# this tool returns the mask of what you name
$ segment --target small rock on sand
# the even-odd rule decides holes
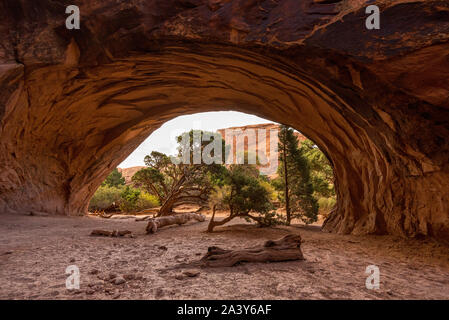
[[[116,274],[112,273],[109,274],[109,279],[111,280],[116,278],[118,276]]]
[[[99,270],[97,269],[91,269],[89,272],[89,274],[95,275],[99,273]]]
[[[123,277],[119,276],[120,277],[116,277],[113,282],[116,285],[124,284],[126,281]]]
[[[51,296],[58,296],[60,294],[59,291],[55,290],[51,292],[48,294]]]
[[[122,276],[124,277],[123,278],[126,280],[132,280],[136,278],[134,274],[126,274]]]
[[[277,285],[276,290],[278,292],[285,292],[290,290],[290,286],[286,284],[282,283],[281,283]]]
[[[161,288],[157,288],[155,292],[155,296],[156,298],[160,298],[164,296],[165,294],[163,289]]]
[[[89,287],[95,287],[102,286],[104,285],[104,281],[102,280],[97,280],[88,284]]]
[[[186,279],[184,278],[186,277],[182,274],[176,274],[175,277],[175,279],[180,280]]]
[[[188,277],[197,277],[200,273],[200,271],[195,269],[190,269],[192,270],[186,270],[182,273]]]
[[[90,288],[86,290],[86,294],[91,295],[95,293],[95,292],[96,291],[91,288]]]

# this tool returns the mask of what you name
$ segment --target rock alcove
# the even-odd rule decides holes
[[[372,1],[264,0],[162,0],[144,1],[132,0],[26,1],[8,0],[0,3],[0,202],[0,212],[21,214],[37,211],[63,215],[83,215],[86,211],[88,201],[107,174],[124,159],[153,131],[166,121],[182,114],[220,110],[235,110],[253,114],[294,127],[316,142],[333,163],[339,205],[325,223],[324,230],[351,234],[386,233],[407,236],[427,235],[449,239],[449,4],[446,0],[406,1],[378,1],[381,12],[381,30],[365,29],[365,7]],[[65,6],[78,4],[81,14],[81,29],[66,30]]]

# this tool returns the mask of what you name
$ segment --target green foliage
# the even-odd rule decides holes
[[[279,137],[280,164],[278,170],[279,177],[272,185],[282,194],[278,199],[286,205],[287,217],[287,224],[289,224],[291,219],[295,218],[299,218],[306,223],[311,223],[317,221],[318,209],[318,204],[314,194],[314,186],[312,181],[311,172],[309,161],[305,154],[307,149],[298,147],[298,141],[292,129],[286,126],[281,126]]]
[[[171,183],[169,176],[164,174],[159,170],[154,167],[147,167],[149,168],[144,168],[135,173],[132,178],[132,181],[135,187],[141,188],[145,190],[146,192],[151,194],[155,197],[161,202],[166,198],[168,191],[168,187]],[[152,159],[149,155],[144,159],[147,160]]]
[[[100,210],[105,210],[114,207],[119,206],[120,201],[121,199],[121,195],[122,189],[117,187],[113,187],[106,185],[99,187],[92,198],[89,205],[89,211]]]
[[[207,172],[207,178],[209,182],[212,186],[218,186],[220,187],[225,185],[228,173],[228,171],[226,167],[222,165],[213,165]]]
[[[331,166],[329,161],[323,152],[310,140],[306,140],[301,143],[301,152],[303,153],[309,164],[310,169],[311,181],[313,185],[314,192],[316,193],[318,197],[331,197],[335,196],[335,193],[333,181],[334,179],[332,166]]]
[[[209,204],[210,208],[216,207],[217,208],[222,209],[226,209],[226,205],[225,200],[231,193],[231,187],[228,185],[221,184],[223,185],[215,185],[209,196]]]
[[[301,150],[309,162],[311,181],[313,188],[315,197],[319,198],[318,203],[320,211],[324,214],[330,211],[336,204],[333,170],[329,161],[323,152],[310,140],[305,140],[301,145]]]
[[[231,220],[236,217],[241,217],[248,221],[254,220],[261,226],[268,226],[281,223],[277,214],[269,211],[273,208],[270,199],[272,188],[260,175],[258,169],[253,165],[231,165],[223,178],[224,184],[221,186],[216,186],[210,195],[209,200],[211,207],[227,208],[231,214],[221,222],[214,222],[212,218],[208,230],[212,231],[214,225],[218,225]]]
[[[155,196],[140,190],[127,186],[123,189],[122,189],[120,205],[120,210],[125,212],[129,212],[141,210],[154,207],[159,205],[159,201]]]
[[[125,184],[125,180],[122,175],[118,170],[116,167],[108,176],[102,184],[102,186],[118,187],[126,185]]]
[[[154,196],[128,186],[124,187],[111,187],[106,185],[104,186],[100,186],[90,201],[89,208],[90,211],[99,210],[115,209],[119,208],[121,211],[128,212],[155,207],[159,205],[158,199]]]
[[[263,227],[266,227],[280,225],[285,225],[287,224],[286,217],[283,215],[279,214],[274,211],[270,211],[259,215],[260,216],[260,220],[259,218],[258,224]]]
[[[162,153],[154,151],[145,157],[144,161],[147,167],[138,171],[132,178],[134,186],[142,189],[156,197],[161,204],[160,215],[169,214],[178,201],[183,201],[182,199],[203,205],[215,185],[219,186],[224,184],[224,178],[226,170],[221,164],[209,163],[203,163],[203,157],[199,163],[194,163],[194,151],[199,151],[200,155],[203,151],[213,157],[217,149],[209,148],[209,141],[202,141],[202,137],[206,135],[214,139],[220,138],[220,143],[223,158],[225,149],[224,144],[220,134],[193,130],[182,134],[182,135],[176,138],[179,144],[178,151],[178,159],[174,159]],[[181,159],[183,162],[172,161]]]
[[[325,198],[327,197],[322,197],[318,199],[318,203],[320,210],[328,212],[332,210],[335,206],[337,202],[335,198],[333,197]]]
[[[120,210],[126,212],[130,212],[138,209],[138,202],[141,192],[140,190],[126,186],[123,190],[121,194],[121,197]]]
[[[141,192],[138,198],[136,206],[137,208],[137,210],[141,210],[156,207],[160,204],[156,196],[150,194],[146,192]]]
[[[259,180],[260,185],[266,190],[269,196],[270,201],[273,202],[277,200],[278,200],[279,193],[271,183],[267,180],[266,180],[265,176],[261,175],[261,177]]]
[[[257,167],[254,171],[255,166],[249,165],[231,165],[228,178],[227,183],[231,188],[231,192],[224,200],[229,207],[232,215],[243,216],[247,216],[252,211],[263,214],[268,212],[272,207],[270,201],[268,192],[260,183],[258,179],[258,172]],[[257,177],[253,176],[257,171]]]
[[[219,164],[223,164],[230,150],[230,147],[225,145],[225,143],[220,133],[197,130],[192,130],[185,132],[176,138],[179,145],[178,148],[178,156],[186,163],[188,159],[190,164],[202,165],[207,164],[211,165],[211,163],[205,163],[206,157],[210,160],[219,160]],[[194,153],[196,152],[201,155],[200,159],[194,159]],[[217,146],[218,150],[213,147]],[[215,154],[216,150],[219,153]],[[215,161],[213,163],[217,164]],[[199,163],[195,163],[199,161]]]

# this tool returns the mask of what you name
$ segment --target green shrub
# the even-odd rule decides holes
[[[285,225],[287,224],[286,217],[273,211],[272,211],[261,214],[260,215],[260,219],[258,222],[259,226],[263,227],[267,227],[281,225]]]
[[[141,210],[155,207],[159,205],[159,201],[157,197],[148,193],[144,192],[141,192],[137,201],[137,210]]]
[[[335,198],[334,197],[324,198],[326,197],[321,197],[320,199],[319,197],[318,203],[320,211],[329,211],[333,209],[337,202]]]
[[[141,193],[141,191],[137,189],[126,186],[123,190],[121,194],[120,210],[125,212],[129,212],[137,210],[138,206],[137,204]]]
[[[156,196],[150,194],[128,186],[126,186],[121,193],[120,210],[124,212],[128,212],[137,211],[158,206],[159,202]]]
[[[109,208],[118,206],[121,200],[121,196],[122,188],[108,186],[104,185],[99,187],[92,198],[89,205],[89,211],[98,210],[105,210]]]

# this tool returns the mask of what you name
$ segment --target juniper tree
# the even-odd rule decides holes
[[[304,150],[298,146],[298,140],[294,133],[293,129],[287,126],[281,125],[279,135],[279,152],[280,152],[278,173],[279,177],[273,183],[282,195],[280,200],[285,203],[286,213],[286,223],[289,225],[292,219],[297,217],[302,219],[305,223],[310,223],[317,220],[318,208],[317,200],[313,196],[314,189],[311,181],[309,164],[307,159],[304,154]]]
[[[101,183],[102,186],[117,187],[125,185],[125,180],[122,175],[121,172],[120,173],[116,167],[108,176],[102,184]]]
[[[261,183],[259,171],[255,165],[238,164],[234,165],[230,165],[224,176],[224,181],[222,185],[215,188],[210,199],[214,207],[218,205],[222,206],[229,210],[229,216],[219,221],[214,221],[215,213],[213,209],[213,214],[208,227],[208,232],[212,232],[215,227],[222,225],[238,217],[255,221],[261,226],[271,225],[274,220],[269,218],[271,216],[270,209],[272,209],[269,192]]]
[[[216,181],[220,179],[220,175],[224,167],[219,163],[210,163],[206,160],[217,156],[224,157],[225,152],[224,143],[219,134],[192,130],[183,134],[176,138],[179,144],[178,153],[178,158],[175,159],[159,152],[153,152],[145,157],[144,161],[147,167],[138,171],[132,178],[133,183],[137,186],[143,188],[149,193],[157,196],[161,204],[158,216],[163,216],[172,213],[174,206],[183,203],[197,203],[201,205],[207,204],[208,196]],[[212,142],[215,143],[216,148],[210,148]],[[195,152],[199,152],[199,159],[197,159]],[[209,157],[205,156],[205,153],[209,153]],[[223,157],[221,160],[216,162],[223,162]],[[214,138],[211,143],[210,138]],[[208,138],[204,139],[206,135]]]

